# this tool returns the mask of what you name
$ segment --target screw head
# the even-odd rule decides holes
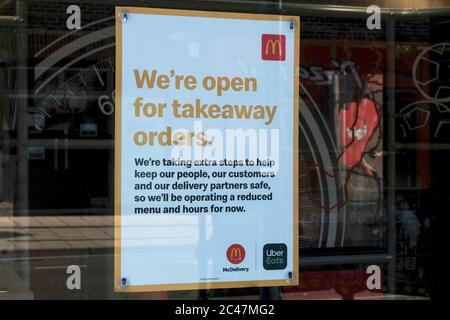
[[[290,21],[290,22],[289,26],[290,30],[294,30],[295,28],[295,22],[294,21]]]

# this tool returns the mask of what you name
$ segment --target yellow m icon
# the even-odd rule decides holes
[[[283,61],[285,60],[285,56],[286,44],[285,35],[275,34],[263,34],[262,37],[262,60],[274,60]]]
[[[239,261],[242,257],[242,253],[240,249],[238,248],[233,248],[231,251],[230,255],[232,260],[239,259]]]
[[[281,55],[282,53],[282,48],[281,41],[278,39],[274,40],[270,39],[266,42],[265,51],[265,55],[269,55],[267,54],[273,55],[278,54],[276,55]],[[271,50],[269,54],[269,49]]]

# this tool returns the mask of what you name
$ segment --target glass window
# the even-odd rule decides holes
[[[233,297],[267,299],[384,299],[401,297],[427,299],[435,295],[436,227],[439,222],[439,205],[446,201],[446,160],[450,128],[448,78],[448,33],[440,31],[449,25],[450,9],[434,8],[425,2],[414,11],[398,3],[387,9],[378,1],[372,1],[382,8],[379,28],[370,29],[364,1],[335,1],[335,5],[319,1],[266,2],[248,1],[124,1],[121,6],[296,16],[300,18],[300,62],[296,75],[299,81],[298,148],[298,197],[299,223],[298,251],[300,282],[297,286],[256,287],[123,293],[114,291],[114,204],[115,104],[116,50],[115,1],[80,1],[69,3],[57,0],[0,1],[0,298],[41,299],[228,299]],[[381,269],[381,285],[376,289],[367,287],[370,265]],[[81,288],[70,288],[70,275],[80,273]],[[292,146],[280,145],[280,154],[291,152]],[[170,205],[161,199],[159,206],[163,208]],[[210,58],[220,65],[220,55]]]

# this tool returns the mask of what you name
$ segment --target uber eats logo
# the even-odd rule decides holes
[[[284,244],[265,244],[263,250],[263,266],[265,270],[281,270],[287,268],[287,246]]]

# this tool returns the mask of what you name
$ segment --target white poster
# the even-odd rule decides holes
[[[116,7],[116,60],[115,204],[115,289],[119,291],[147,291],[295,285],[298,281],[298,106],[299,18],[284,16]]]

